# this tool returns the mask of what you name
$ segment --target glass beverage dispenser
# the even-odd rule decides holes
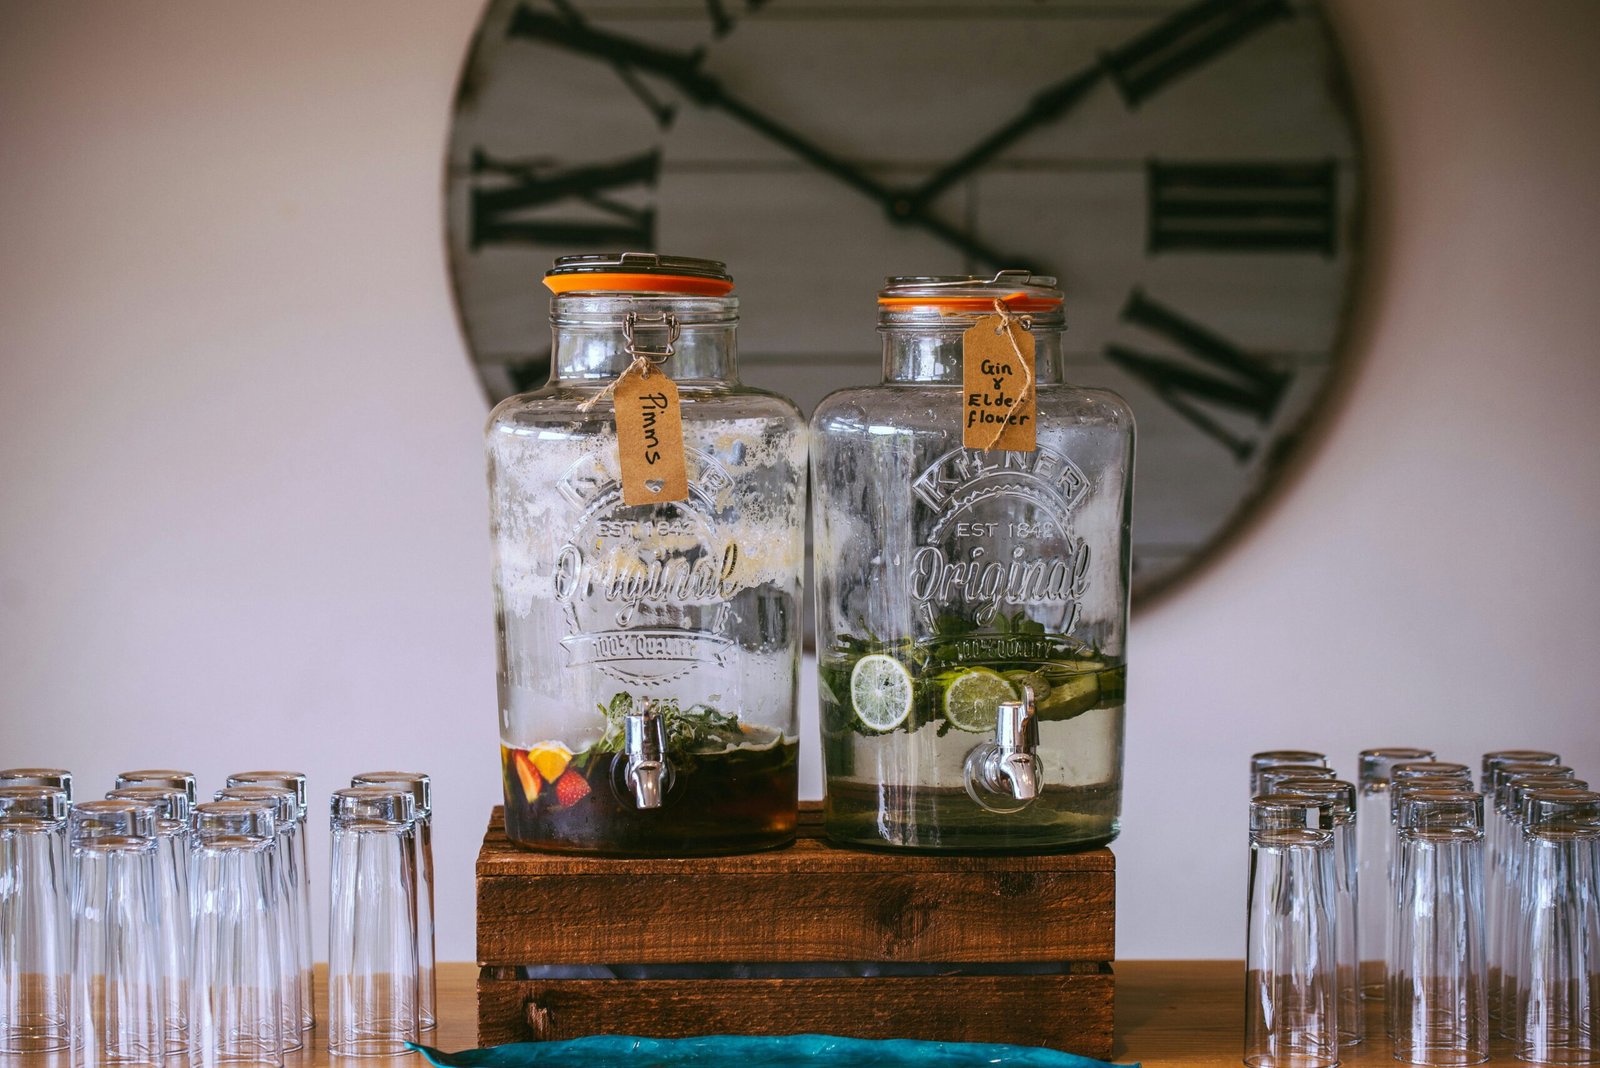
[[[679,855],[738,852],[782,845],[794,838],[797,802],[796,677],[800,639],[807,432],[791,401],[738,382],[734,340],[738,302],[725,266],[714,261],[631,253],[563,257],[544,278],[554,292],[552,370],[546,387],[501,402],[487,427],[506,831],[513,842],[542,850]],[[679,467],[672,471],[680,423]]]
[[[1134,425],[1128,406],[1112,392],[1067,385],[1061,372],[1062,295],[1051,278],[1004,271],[992,278],[892,277],[879,296],[885,382],[833,393],[819,405],[812,422],[815,569],[827,832],[838,842],[922,850],[1004,851],[1088,848],[1115,838],[1120,806]]]

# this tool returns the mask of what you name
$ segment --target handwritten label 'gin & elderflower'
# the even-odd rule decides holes
[[[683,501],[689,497],[678,387],[667,374],[655,369],[645,373],[632,366],[619,377],[613,395],[624,503],[628,506]]]
[[[1034,373],[1034,337],[1016,317],[997,315],[982,316],[963,334],[963,446],[973,449],[1031,452],[1036,450],[1036,391]]]

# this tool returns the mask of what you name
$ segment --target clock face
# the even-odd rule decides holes
[[[741,377],[812,407],[831,390],[880,380],[875,295],[884,275],[980,274],[1018,267],[1058,276],[1067,295],[1066,374],[1070,381],[1113,388],[1131,402],[1139,424],[1134,540],[1134,594],[1148,595],[1193,570],[1269,489],[1338,373],[1362,197],[1358,148],[1334,40],[1311,0],[947,0],[880,0],[864,5],[802,0],[490,0],[462,74],[449,149],[446,210],[452,278],[467,340],[491,399],[542,385],[548,372],[548,297],[538,281],[556,255],[589,251],[652,251],[725,259],[739,284]]]

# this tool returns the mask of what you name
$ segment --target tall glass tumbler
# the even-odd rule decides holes
[[[1528,795],[1526,868],[1518,940],[1523,947],[1519,969],[1520,1013],[1512,1034],[1518,1058],[1542,1064],[1585,1065],[1600,1063],[1600,793],[1581,790],[1540,790]]]
[[[1432,760],[1425,761],[1412,761],[1394,765],[1390,771],[1390,783],[1427,778],[1431,779],[1444,778],[1460,781],[1466,789],[1474,789],[1471,767],[1461,763]]]
[[[283,1061],[281,986],[278,922],[273,908],[275,828],[271,807],[254,801],[228,800],[199,804],[195,810],[192,890],[195,910],[194,979],[191,988],[191,1064],[198,1068],[281,1068]]]
[[[431,826],[431,779],[424,773],[393,771],[379,771],[358,774],[352,778],[352,786],[372,785],[404,787],[412,791],[415,808],[415,838],[417,849],[415,864],[418,881],[418,914],[419,1030],[426,1032],[435,1029],[437,1022],[434,875]]]
[[[1252,754],[1250,763],[1251,787],[1251,796],[1261,793],[1260,772],[1268,767],[1283,764],[1328,766],[1328,759],[1326,755],[1317,751],[1284,749],[1263,751]]]
[[[190,804],[182,788],[162,786],[138,786],[115,789],[106,798],[139,801],[155,806],[155,876],[157,920],[156,938],[165,1050],[169,1056],[187,1052],[189,1039],[188,1017],[191,964],[192,918],[189,884]]]
[[[1384,998],[1389,919],[1393,910],[1389,895],[1374,890],[1389,887],[1393,845],[1389,808],[1390,771],[1395,764],[1434,759],[1436,753],[1426,749],[1392,747],[1366,750],[1359,755],[1359,789],[1357,829],[1360,882],[1369,889],[1359,903],[1358,947],[1360,952],[1363,996],[1370,1000]]]
[[[73,775],[69,770],[53,768],[12,768],[0,770],[0,786],[34,786],[50,788],[60,791],[64,796],[69,810],[73,801]]]
[[[308,999],[304,987],[304,974],[300,966],[301,919],[297,909],[298,893],[295,883],[297,849],[295,840],[299,827],[299,804],[293,788],[256,785],[226,787],[216,793],[217,799],[251,801],[271,806],[276,834],[272,858],[274,899],[272,903],[275,914],[279,945],[279,973],[281,986],[282,1038],[284,1053],[303,1049],[302,1006]]]
[[[1575,778],[1573,769],[1565,765],[1543,765],[1531,762],[1503,763],[1494,770],[1494,797],[1486,799],[1486,806],[1496,814],[1491,819],[1500,825],[1498,854],[1493,872],[1494,884],[1492,892],[1486,891],[1489,932],[1490,1013],[1500,1035],[1514,1037],[1521,946],[1516,939],[1521,920],[1524,859],[1527,845],[1525,804],[1528,793],[1542,789],[1587,788],[1587,784]]]
[[[1499,1035],[1514,1041],[1518,1039],[1524,1004],[1524,992],[1520,985],[1526,945],[1521,938],[1529,889],[1530,856],[1532,847],[1529,831],[1537,800],[1551,791],[1588,790],[1588,783],[1564,773],[1545,777],[1525,772],[1502,776],[1500,791],[1507,825],[1505,853],[1497,914],[1489,915],[1490,926],[1499,929],[1498,976],[1490,986],[1491,1011]],[[1566,771],[1565,767],[1554,767],[1553,771]]]
[[[65,838],[67,802],[64,792],[45,786],[0,785],[0,1054],[43,1054],[63,1052],[70,1047],[70,907]]]
[[[1395,919],[1398,951],[1393,988],[1394,1045],[1396,1060],[1428,1065],[1471,1065],[1488,1060],[1489,1028],[1484,953],[1482,886],[1482,796],[1471,790],[1430,790],[1411,793],[1402,803],[1396,881],[1398,893]]]
[[[1255,777],[1257,787],[1252,796],[1261,796],[1277,792],[1279,786],[1283,783],[1296,780],[1316,780],[1331,781],[1337,778],[1336,773],[1330,768],[1321,765],[1305,764],[1282,764],[1269,766],[1260,770]]]
[[[291,861],[291,878],[296,896],[294,904],[297,925],[301,935],[297,955],[301,976],[302,1001],[300,1007],[300,1028],[303,1033],[314,1030],[316,1017],[312,968],[314,960],[309,854],[310,831],[307,776],[302,772],[287,770],[254,770],[234,773],[226,779],[227,786],[257,785],[289,788],[295,791],[298,804],[298,821],[293,834],[295,854]]]
[[[1336,913],[1332,807],[1327,801],[1265,794],[1252,800],[1250,814],[1250,858],[1244,1062],[1252,1068],[1330,1068],[1339,1062],[1338,1010],[1335,937]]]
[[[329,1051],[336,1056],[368,1057],[401,1055],[419,1037],[414,806],[413,794],[402,787],[364,786],[337,790],[331,800],[332,857],[330,885],[329,998]]]
[[[133,832],[153,827],[153,809],[135,809],[136,802],[87,802],[74,807],[71,825],[72,847],[76,877],[73,889],[72,994],[73,1038],[71,1060],[74,1068],[161,1067],[166,1059],[158,963],[155,869],[156,844],[152,836]],[[112,806],[122,806],[120,820]]]
[[[1364,1017],[1359,977],[1359,957],[1357,945],[1357,920],[1359,901],[1356,831],[1356,786],[1345,781],[1300,779],[1284,782],[1278,789],[1282,795],[1327,803],[1331,808],[1335,886],[1335,948],[1338,1009],[1337,1026],[1341,1045],[1354,1045],[1364,1040]]]
[[[116,789],[131,786],[165,786],[183,789],[192,808],[198,801],[196,777],[194,773],[179,769],[142,769],[122,772],[116,776]]]
[[[1496,766],[1507,763],[1526,763],[1550,765],[1556,765],[1561,763],[1560,755],[1554,752],[1525,749],[1511,749],[1487,752],[1482,756],[1480,790],[1487,794],[1494,788],[1493,773]]]
[[[1501,905],[1499,898],[1504,882],[1505,845],[1506,822],[1501,816],[1497,802],[1499,768],[1512,763],[1521,766],[1556,766],[1562,761],[1556,752],[1525,749],[1510,749],[1487,752],[1482,756],[1480,790],[1485,795],[1485,893],[1486,915],[1489,922],[1488,963],[1491,980],[1490,1006],[1492,1018],[1498,1015],[1496,980],[1499,970],[1502,934],[1496,921]]]

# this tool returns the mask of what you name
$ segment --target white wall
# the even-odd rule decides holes
[[[454,77],[478,11],[476,1],[129,5],[0,2],[0,764],[68,764],[95,791],[121,766],[192,765],[211,787],[229,769],[290,764],[307,768],[319,796],[365,766],[423,767],[438,778],[442,957],[472,957],[471,858],[498,787],[479,429],[484,411],[452,320],[439,227],[440,166]],[[1363,745],[1432,743],[1458,759],[1512,743],[1551,746],[1600,777],[1600,714],[1593,646],[1600,629],[1600,79],[1600,4],[1346,0],[1334,8],[1357,77],[1374,171],[1374,237],[1355,345],[1363,365],[1321,446],[1274,510],[1215,568],[1135,622],[1119,948],[1124,957],[1238,955],[1242,939],[1244,757],[1254,748],[1325,746],[1345,768]]]

